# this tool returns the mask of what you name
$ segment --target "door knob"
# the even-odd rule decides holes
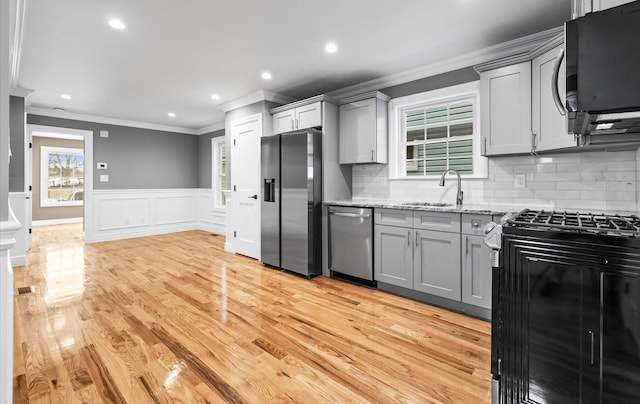
[[[252,198],[252,199],[256,200],[258,199],[258,195],[256,193],[255,195],[249,196],[248,197],[248,198]]]

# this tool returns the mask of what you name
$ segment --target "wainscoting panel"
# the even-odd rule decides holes
[[[21,227],[15,235],[16,242],[10,250],[9,252],[12,266],[14,267],[26,265],[26,252],[29,247],[30,241],[30,236],[29,232],[28,219],[30,212],[30,207],[31,199],[27,199],[29,193],[25,192],[9,192],[9,203],[16,219],[21,225]]]
[[[224,209],[213,209],[212,189],[144,189],[142,190],[94,190],[94,234],[86,239],[96,242],[146,236],[199,229],[224,235]]]

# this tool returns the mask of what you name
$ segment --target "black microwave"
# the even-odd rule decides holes
[[[578,135],[616,135],[633,134],[640,139],[640,1],[635,1],[630,3],[595,13],[588,14],[565,24],[566,78],[566,103],[568,132]]]

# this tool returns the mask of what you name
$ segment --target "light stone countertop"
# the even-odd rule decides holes
[[[463,204],[461,207],[454,204],[447,204],[443,206],[437,202],[431,202],[436,205],[427,205],[423,202],[386,200],[362,200],[356,199],[354,200],[331,200],[322,202],[325,205],[333,205],[354,207],[384,208],[429,211],[454,213],[483,214],[498,215],[503,215],[507,213],[513,213],[521,211],[524,207],[509,205],[481,204]]]

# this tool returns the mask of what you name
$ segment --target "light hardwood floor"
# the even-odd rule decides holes
[[[85,245],[81,241],[81,225],[35,227],[26,267],[14,267],[16,287],[36,286],[33,292],[15,296],[14,403],[166,403],[170,402],[251,403],[295,402],[300,403],[488,403],[490,399],[490,324],[388,294],[322,277],[307,280],[262,266],[258,261],[223,252],[224,237],[197,231]]]

